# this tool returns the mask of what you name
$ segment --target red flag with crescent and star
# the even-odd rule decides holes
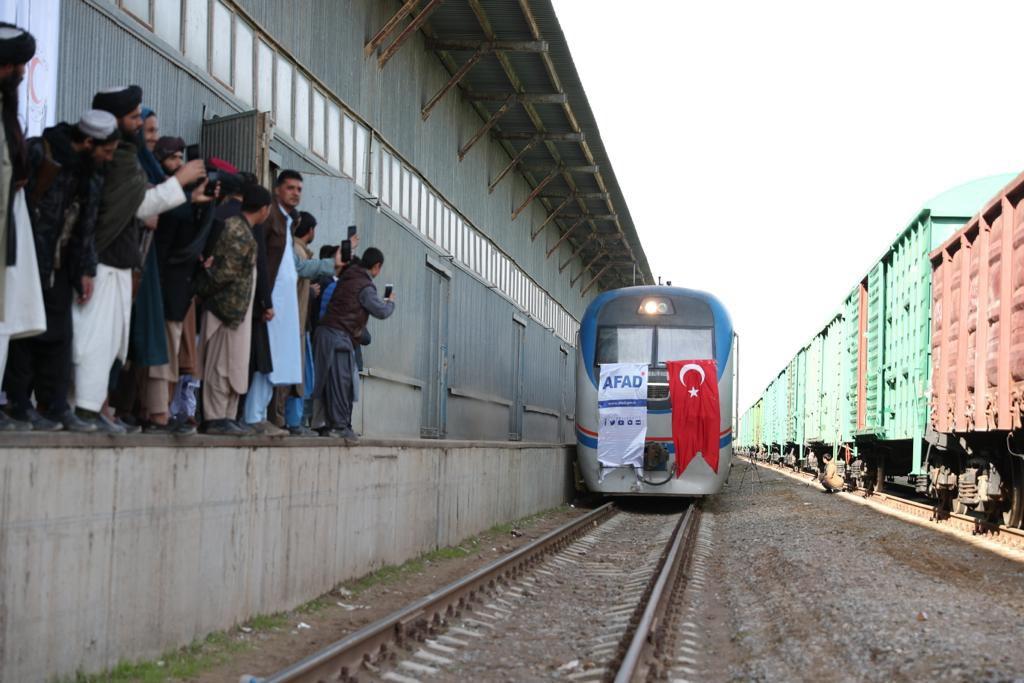
[[[676,475],[680,476],[699,452],[712,470],[717,473],[719,460],[720,422],[720,408],[718,390],[717,362],[712,360],[693,360],[667,361],[672,418],[672,436],[676,452]]]

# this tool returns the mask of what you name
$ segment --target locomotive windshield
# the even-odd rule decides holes
[[[705,329],[682,328],[658,328],[657,341],[657,363],[664,363],[670,360],[704,359],[713,358],[712,329]]]
[[[598,333],[598,346],[596,356],[596,363],[624,363],[628,362],[643,363],[649,363],[652,355],[654,328],[648,327],[600,327]]]
[[[696,359],[713,358],[713,330],[708,328],[653,327],[631,326],[603,326],[598,328],[597,347],[595,357],[597,364],[630,362],[654,364],[662,364],[669,360]]]

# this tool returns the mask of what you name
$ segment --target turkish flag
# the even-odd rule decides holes
[[[720,430],[720,408],[718,390],[717,363],[714,359],[671,361],[667,362],[672,419],[672,436],[676,451],[676,475],[680,476],[699,451],[714,472],[718,473]]]

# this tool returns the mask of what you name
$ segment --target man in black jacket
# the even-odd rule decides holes
[[[92,295],[92,280],[96,272],[95,224],[102,187],[101,166],[112,159],[119,140],[116,118],[108,112],[91,110],[84,113],[77,125],[62,123],[45,130],[41,136],[27,141],[29,171],[26,192],[42,286],[47,323],[46,332],[37,336],[11,341],[3,387],[11,404],[10,415],[15,421],[41,431],[69,430],[82,432],[95,431],[95,424],[78,419],[70,409],[67,400],[71,369],[72,330],[71,313],[73,299],[85,304]],[[32,407],[31,396],[33,392],[44,415]]]
[[[323,436],[343,438],[350,442],[358,442],[358,437],[351,424],[352,404],[359,399],[359,375],[355,360],[355,350],[363,337],[370,316],[384,320],[395,311],[395,297],[393,292],[385,300],[379,296],[373,281],[381,272],[385,258],[380,250],[372,247],[365,251],[358,263],[352,263],[344,269],[315,334],[315,350],[314,365],[317,375],[313,398],[321,402],[326,420]]]

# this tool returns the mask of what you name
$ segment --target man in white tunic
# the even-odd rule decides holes
[[[23,189],[28,174],[27,155],[23,131],[18,119],[18,86],[24,77],[27,63],[35,54],[35,40],[31,34],[7,23],[0,23],[0,133],[0,377],[5,370],[10,339],[38,335],[46,330],[46,319],[33,235]],[[19,424],[0,411],[0,430],[17,429]]]
[[[273,386],[298,384],[302,382],[302,349],[298,334],[299,320],[297,283],[299,278],[318,279],[335,274],[340,262],[335,259],[311,259],[300,262],[294,251],[292,228],[301,198],[303,182],[300,174],[293,170],[283,170],[275,182],[275,204],[267,221],[263,224],[266,236],[269,276],[272,283],[273,317],[266,322],[272,365],[271,373],[254,372],[246,399],[244,413],[245,422],[258,433],[281,436],[288,432],[267,421],[267,408],[273,397]]]
[[[173,176],[159,185],[148,189],[146,176],[138,161],[137,148],[142,121],[141,111],[142,91],[138,85],[105,89],[95,95],[91,107],[109,112],[117,118],[122,138],[111,162],[105,168],[103,190],[96,230],[98,262],[92,299],[73,308],[73,349],[76,413],[80,419],[94,422],[98,429],[112,433],[123,433],[126,429],[116,422],[101,417],[100,411],[107,398],[110,373],[115,360],[127,358],[132,297],[132,269],[140,265],[140,220],[154,216],[183,204],[187,200],[183,188],[205,177],[205,168],[200,160],[187,163]],[[202,195],[205,181],[194,191]]]

